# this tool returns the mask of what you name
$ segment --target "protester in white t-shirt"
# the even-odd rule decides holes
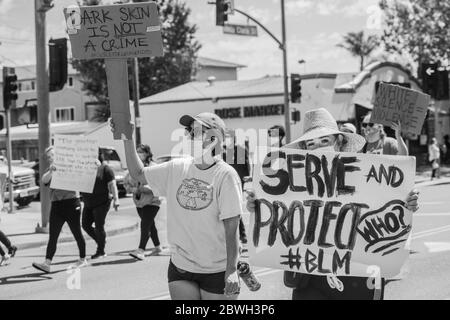
[[[155,194],[167,198],[167,222],[168,240],[172,247],[171,259],[168,272],[169,289],[172,300],[201,300],[236,299],[240,288],[239,276],[236,269],[239,251],[238,232],[239,219],[242,213],[242,189],[239,177],[233,168],[214,154],[220,155],[225,131],[225,124],[216,114],[204,113],[194,116],[183,116],[179,123],[185,127],[192,145],[193,157],[178,159],[158,165],[145,168],[137,155],[133,139],[124,141],[127,164],[131,176],[142,183],[148,184]]]

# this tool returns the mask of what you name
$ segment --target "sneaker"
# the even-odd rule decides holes
[[[0,266],[5,266],[9,264],[10,262],[10,258],[9,254],[5,254],[4,257],[3,255],[0,261]]]
[[[8,255],[9,253],[10,257],[14,257],[16,253],[17,249],[17,248],[16,246],[12,246],[9,250]]]
[[[152,251],[152,255],[166,256],[170,255],[170,250],[166,248],[162,248],[159,246],[157,247],[155,247]]]
[[[134,258],[138,260],[142,260],[141,261],[145,259],[145,254],[144,250],[140,249],[137,249],[137,250],[130,252],[129,255]]]
[[[82,268],[88,266],[89,264],[86,258],[81,258],[73,265],[71,266],[74,268]]]
[[[93,260],[103,258],[107,256],[106,253],[100,253],[98,252],[91,256],[91,260],[92,258]]]
[[[51,261],[50,263],[47,259],[44,263],[33,263],[32,266],[37,269],[46,273],[50,273],[51,269]]]

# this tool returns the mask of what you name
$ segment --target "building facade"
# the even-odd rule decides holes
[[[283,81],[281,77],[266,77],[261,79],[238,81],[201,81],[191,82],[164,92],[140,100],[140,110],[142,126],[141,130],[143,142],[149,144],[156,156],[179,152],[184,133],[178,122],[179,118],[185,114],[197,114],[203,112],[212,112],[222,117],[229,128],[250,134],[254,132],[263,132],[274,125],[284,125]],[[292,139],[301,136],[303,125],[303,116],[306,111],[322,107],[328,109],[338,122],[353,122],[359,129],[362,118],[373,108],[372,102],[377,81],[408,83],[412,89],[421,90],[418,82],[402,65],[386,62],[377,62],[368,66],[361,73],[329,74],[325,73],[302,75],[302,102],[290,104],[291,110],[300,110],[301,122],[291,124]],[[429,124],[434,121],[428,117],[421,136],[409,137],[410,150],[412,154],[423,158],[427,148],[426,144],[434,133],[434,128]],[[450,124],[448,114],[448,103],[441,109],[439,124],[442,135],[450,133]]]

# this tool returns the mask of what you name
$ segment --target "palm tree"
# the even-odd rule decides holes
[[[360,58],[360,70],[364,70],[365,60],[373,52],[380,42],[378,37],[374,35],[369,35],[366,39],[363,31],[359,32],[350,32],[343,37],[343,42],[337,45],[338,47],[343,48],[349,51],[352,55]]]

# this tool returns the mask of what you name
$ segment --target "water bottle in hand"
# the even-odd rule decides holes
[[[238,261],[238,273],[241,278],[247,286],[248,287],[250,291],[256,291],[260,289],[261,288],[261,284],[251,270],[249,264],[245,262],[240,261],[239,263]]]

